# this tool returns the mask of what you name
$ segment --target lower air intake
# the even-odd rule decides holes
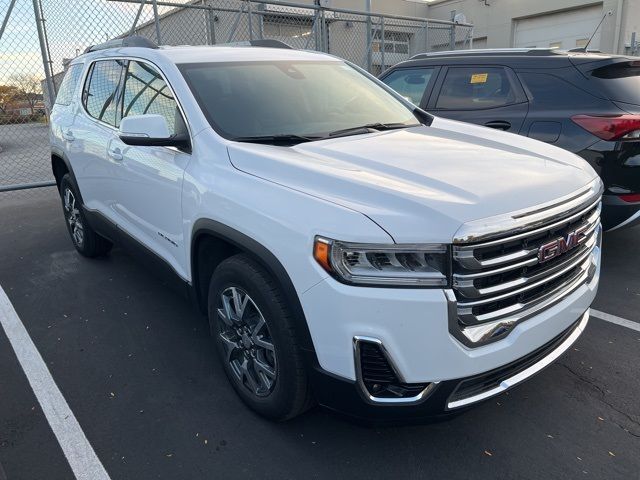
[[[362,340],[358,342],[358,348],[360,368],[360,373],[363,385],[369,395],[378,399],[406,399],[419,396],[430,384],[411,384],[405,383],[400,380],[398,375],[390,363],[380,344],[375,342]]]

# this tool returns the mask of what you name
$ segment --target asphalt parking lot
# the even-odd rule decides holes
[[[4,186],[24,183],[45,182],[53,180],[50,165],[50,149],[48,137],[48,125],[44,123],[30,123],[26,124],[18,124],[0,125],[0,164],[2,171],[0,178],[0,187]]]
[[[554,478],[640,479],[640,332],[594,318],[574,348],[544,372],[508,393],[447,422],[429,425],[370,427],[357,425],[319,408],[283,425],[262,420],[244,407],[228,384],[210,344],[204,319],[119,248],[105,259],[91,261],[77,256],[67,235],[55,191],[47,190],[0,195],[0,283],[110,479],[297,478],[345,478],[548,479]],[[0,330],[0,479],[65,479],[75,477],[2,327]],[[640,256],[637,252],[640,228],[606,235],[600,293],[593,308],[640,323]]]

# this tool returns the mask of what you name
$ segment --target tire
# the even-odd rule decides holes
[[[313,401],[307,376],[298,345],[291,311],[278,284],[260,265],[245,254],[238,254],[221,262],[212,275],[208,298],[208,314],[211,332],[225,372],[234,389],[247,406],[259,414],[272,420],[283,421],[299,415],[312,406]]]
[[[69,174],[65,174],[62,179],[60,185],[60,192],[65,220],[66,226],[72,241],[75,248],[81,255],[91,258],[105,255],[112,249],[112,243],[95,232],[88,223],[84,214],[77,190],[73,183]]]

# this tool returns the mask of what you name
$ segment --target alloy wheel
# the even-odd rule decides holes
[[[268,396],[273,390],[277,377],[276,353],[268,326],[263,315],[253,300],[245,291],[238,287],[228,287],[220,295],[220,307],[217,312],[221,320],[220,325],[219,340],[224,350],[224,356],[236,381],[253,394],[259,397]]]
[[[84,227],[77,204],[75,196],[70,188],[66,187],[64,193],[63,198],[64,204],[65,216],[69,225],[70,230],[73,241],[80,247],[82,247],[84,240]]]

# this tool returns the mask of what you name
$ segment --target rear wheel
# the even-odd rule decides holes
[[[298,415],[310,407],[312,403],[307,377],[298,347],[291,314],[277,283],[260,265],[244,254],[240,254],[223,261],[214,272],[210,283],[208,312],[211,329],[225,373],[239,396],[253,410],[266,417],[277,420],[285,420]]]
[[[84,215],[77,191],[72,182],[69,174],[65,174],[61,181],[60,190],[64,215],[68,231],[74,246],[79,253],[87,257],[95,257],[107,254],[111,250],[112,246],[111,242],[102,237],[93,230],[88,224]]]

